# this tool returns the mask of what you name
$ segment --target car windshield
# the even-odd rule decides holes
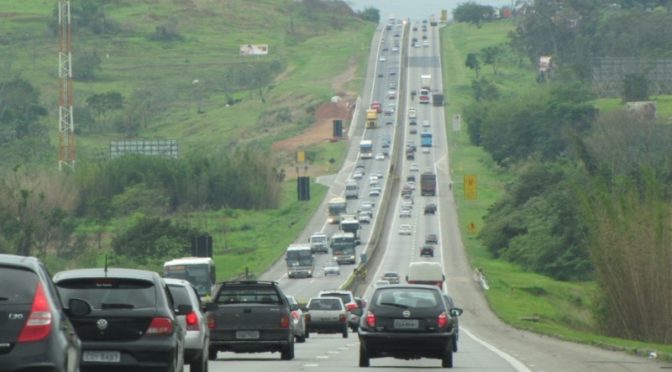
[[[315,298],[310,300],[308,307],[309,310],[343,310],[342,302],[335,298]]]
[[[256,287],[252,286],[238,287],[232,286],[234,287],[223,287],[215,300],[216,303],[223,304],[239,304],[252,303],[275,304],[280,304],[282,302],[276,290],[270,287]]]

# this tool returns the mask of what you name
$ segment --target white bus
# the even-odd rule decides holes
[[[371,159],[373,156],[373,144],[372,140],[362,140],[360,143],[360,158],[363,159]]]
[[[288,278],[304,277],[313,277],[314,269],[314,260],[310,244],[291,244],[287,249],[285,258],[287,266]]]
[[[201,298],[205,298],[211,296],[212,287],[216,282],[216,272],[214,260],[209,257],[184,257],[165,262],[163,268],[163,276],[169,278],[175,278],[189,281],[197,291]]]

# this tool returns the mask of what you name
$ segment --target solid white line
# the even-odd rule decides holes
[[[477,337],[464,327],[460,327],[460,333],[464,332],[471,338],[503,359],[519,372],[533,372],[517,359],[509,354],[503,351],[483,340]]]

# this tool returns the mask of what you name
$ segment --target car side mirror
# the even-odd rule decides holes
[[[68,305],[67,314],[74,316],[85,316],[89,314],[92,310],[91,306],[87,301],[77,298],[73,298],[68,301]]]
[[[208,312],[214,312],[218,310],[219,308],[218,304],[212,302],[208,302],[210,303],[205,304],[205,311]]]
[[[193,311],[193,307],[190,305],[178,305],[175,311],[175,314],[178,315],[185,315]]]
[[[449,310],[451,316],[454,317],[460,316],[463,312],[463,309],[453,307],[455,308],[451,308],[450,311]]]

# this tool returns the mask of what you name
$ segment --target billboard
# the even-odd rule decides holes
[[[242,44],[244,45],[240,45],[240,55],[242,56],[257,55],[268,55],[268,44]]]
[[[129,154],[137,154],[170,158],[178,158],[179,154],[179,148],[176,140],[123,140],[119,141],[111,141],[109,149],[110,158],[114,159]]]

